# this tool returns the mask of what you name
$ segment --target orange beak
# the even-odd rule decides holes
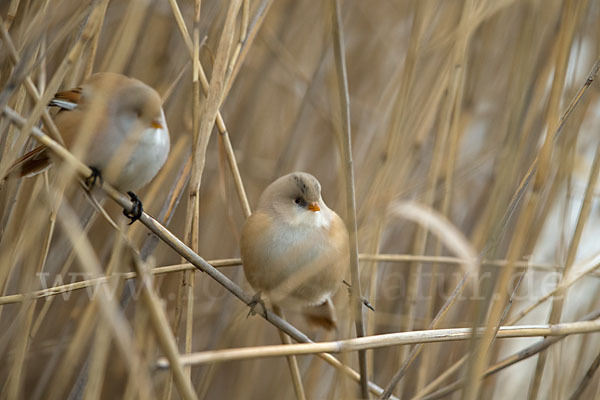
[[[320,211],[320,208],[317,202],[310,202],[308,206],[308,210],[315,212]]]
[[[163,125],[160,120],[153,120],[150,125],[151,125],[152,128],[157,129],[162,129],[164,128]]]

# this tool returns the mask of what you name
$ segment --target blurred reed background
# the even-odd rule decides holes
[[[426,329],[485,327],[478,339],[451,340],[451,335],[426,332],[410,345],[385,339],[367,353],[367,373],[373,397],[391,393],[399,398],[600,399],[600,340],[598,281],[600,219],[597,194],[600,107],[595,76],[600,48],[600,2],[593,0],[340,0],[349,92],[362,294],[376,309],[363,311],[367,336]],[[239,265],[238,241],[244,218],[264,188],[278,176],[301,169],[321,180],[325,202],[342,216],[347,215],[343,151],[344,119],[337,74],[342,64],[334,55],[334,2],[303,0],[164,0],[144,1],[6,0],[1,2],[0,103],[28,118],[47,88],[71,89],[92,72],[113,71],[135,77],[156,88],[163,97],[172,143],[170,158],[158,177],[139,194],[147,211],[206,260],[222,260],[212,263],[252,296]],[[108,200],[103,204],[119,229],[91,209],[77,180],[67,181],[53,169],[33,178],[7,182],[0,191],[0,397],[10,399],[190,398],[279,399],[298,397],[284,356],[265,358],[262,347],[246,360],[221,361],[209,358],[174,375],[159,363],[166,354],[165,335],[174,330],[180,353],[280,344],[277,328],[258,316],[246,317],[249,308],[207,275],[196,270],[138,222],[127,228],[119,206]],[[305,398],[357,398],[361,396],[356,373],[335,368],[315,355],[297,356]],[[123,276],[138,264],[120,228],[150,267],[164,267],[151,276],[162,307],[138,294],[122,308],[116,303],[140,280],[88,281],[104,274]],[[287,316],[292,324],[318,342],[356,337],[347,291],[342,288],[335,299],[340,318],[338,331],[330,334],[308,326],[294,312]],[[0,122],[0,173],[35,143],[4,116]],[[356,350],[334,355],[359,373]],[[495,338],[498,325],[513,325],[513,338]],[[557,324],[551,332],[523,326]],[[63,209],[78,210],[79,220],[68,219]],[[153,319],[162,309],[169,322]],[[213,118],[218,106],[222,113],[213,129]],[[237,180],[231,166],[238,164],[241,180]],[[460,280],[474,266],[481,270]],[[200,64],[209,79],[202,83]]]

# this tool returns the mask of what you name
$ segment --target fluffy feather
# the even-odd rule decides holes
[[[294,173],[278,179],[267,188],[261,196],[258,209],[248,219],[243,228],[241,239],[241,252],[244,270],[247,279],[254,289],[264,294],[273,303],[285,308],[317,308],[308,312],[307,319],[329,328],[335,327],[335,319],[330,299],[344,279],[348,268],[348,234],[344,224],[340,217],[326,206],[321,197],[319,183],[312,175],[301,173]],[[320,211],[311,211],[307,205],[317,203]]]

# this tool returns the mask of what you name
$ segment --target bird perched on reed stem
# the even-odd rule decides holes
[[[336,320],[331,301],[331,297],[343,281],[348,269],[349,252],[348,247],[348,233],[343,221],[336,213],[328,208],[321,196],[321,185],[314,176],[301,172],[295,172],[279,178],[269,185],[261,195],[257,210],[246,220],[241,237],[241,254],[245,276],[253,288],[259,293],[265,294],[271,302],[283,308],[294,309],[302,309],[309,321],[330,329],[335,328]]]
[[[81,161],[89,166],[95,172],[89,179],[92,186],[98,177],[108,182],[119,190],[127,191],[136,205],[133,214],[124,213],[133,221],[141,215],[142,207],[140,201],[132,191],[141,188],[154,178],[166,161],[170,146],[169,134],[159,94],[151,87],[136,79],[113,73],[95,73],[79,87],[56,94],[50,105],[61,108],[53,119],[64,140],[67,147],[80,157]],[[42,172],[54,162],[55,158],[49,149],[42,145],[34,149],[17,160],[10,168],[6,177],[21,176],[31,176]]]

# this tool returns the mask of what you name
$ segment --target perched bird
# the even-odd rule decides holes
[[[246,279],[259,294],[264,294],[272,303],[283,308],[296,309],[303,309],[306,317],[312,322],[330,329],[335,327],[335,316],[330,298],[344,279],[349,265],[348,233],[344,223],[336,213],[328,208],[321,196],[321,186],[317,179],[308,173],[295,172],[279,178],[269,185],[261,195],[257,210],[246,220],[241,237],[241,255]]]
[[[166,161],[170,146],[169,134],[159,94],[151,87],[136,79],[113,73],[95,73],[79,87],[68,91],[57,93],[49,105],[61,108],[53,119],[68,148],[72,150],[80,135],[88,135],[88,144],[81,160],[93,170],[92,185],[98,175],[105,181],[122,191],[132,191],[140,188],[154,178]],[[18,159],[9,170],[7,176],[30,176],[41,172],[50,166],[54,160],[53,153],[42,145]],[[139,208],[141,215],[141,204],[133,192],[128,192]],[[131,219],[136,216],[128,215]]]

